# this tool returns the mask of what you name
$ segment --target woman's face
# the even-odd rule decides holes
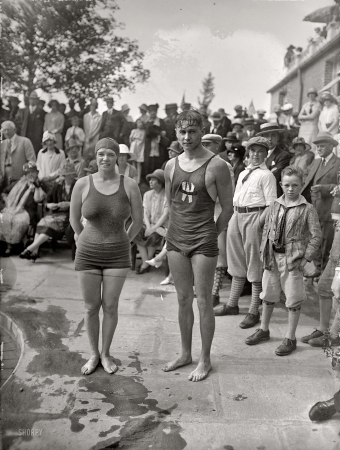
[[[72,159],[76,159],[78,157],[79,153],[79,147],[75,146],[76,147],[71,147],[68,151],[67,153],[68,157]]]
[[[161,184],[156,178],[151,178],[149,182],[150,188],[152,189],[156,189],[163,186]]]
[[[118,159],[118,163],[121,164],[126,164],[127,162],[128,155],[126,154],[119,154]]]
[[[74,181],[75,177],[75,174],[67,174],[69,175],[64,175],[65,180],[66,184],[70,184]]]
[[[114,150],[105,148],[102,148],[97,151],[96,158],[98,169],[107,170],[115,170],[115,166],[117,161],[117,155]]]
[[[37,181],[36,180],[38,176],[38,171],[36,170],[29,170],[26,174],[26,178],[31,182]]]
[[[234,152],[228,152],[227,154],[229,159],[231,162],[235,162],[236,159],[235,154]]]
[[[137,120],[136,124],[138,129],[144,129],[144,125],[142,121],[141,120]]]
[[[45,141],[45,144],[48,149],[53,149],[55,145],[55,141],[51,139],[49,139]]]
[[[324,106],[328,107],[331,106],[332,102],[329,100],[324,100]]]
[[[302,144],[298,144],[294,146],[295,153],[296,155],[300,155],[304,153],[305,151],[305,146]]]
[[[169,159],[175,158],[178,154],[174,151],[170,149],[168,152],[169,156]]]

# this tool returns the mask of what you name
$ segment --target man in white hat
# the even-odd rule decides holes
[[[307,174],[301,194],[316,208],[321,226],[322,234],[321,248],[318,257],[314,260],[315,270],[306,276],[314,278],[320,276],[326,265],[328,260],[334,236],[334,227],[331,213],[333,200],[331,192],[338,183],[338,175],[340,167],[340,158],[333,154],[333,149],[337,144],[330,133],[324,132],[320,132],[314,142],[318,154],[320,158],[314,160],[314,162],[309,166]]]
[[[33,145],[36,155],[41,148],[42,138],[44,127],[45,112],[41,108],[39,105],[39,98],[36,92],[32,91],[28,97],[28,105],[24,108],[19,110],[16,116],[15,121],[18,130],[20,130],[20,134],[21,136],[29,138]]]

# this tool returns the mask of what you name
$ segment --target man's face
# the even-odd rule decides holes
[[[219,151],[220,144],[212,141],[205,141],[201,144],[206,148],[211,151],[215,154],[217,154]]]
[[[332,152],[333,148],[332,144],[324,142],[317,144],[317,146],[316,148],[317,152],[321,158],[327,158]]]
[[[74,116],[71,118],[71,122],[72,126],[76,127],[79,126],[79,120],[78,116]]]
[[[277,132],[271,132],[265,135],[265,137],[269,140],[270,146],[270,148],[274,148],[277,144],[278,142],[279,136]]]
[[[153,108],[149,110],[149,115],[151,120],[154,120],[157,116],[157,110]]]
[[[229,141],[225,141],[225,148],[228,150],[232,148],[233,144],[233,142]]]
[[[112,109],[113,107],[113,101],[112,100],[108,100],[107,102],[106,100],[106,104],[108,109]]]
[[[262,164],[265,160],[267,156],[267,152],[265,148],[261,145],[255,144],[250,147],[249,152],[249,159],[250,163],[254,166],[258,166]]]
[[[310,93],[308,96],[310,101],[313,102],[315,102],[316,98],[316,94],[314,93]]]
[[[216,127],[220,124],[221,120],[216,118],[217,119],[213,118],[213,122],[215,127]]]
[[[74,109],[75,103],[72,99],[71,101],[70,99],[69,104],[70,109]]]
[[[5,139],[11,139],[14,135],[16,130],[13,128],[7,125],[3,126],[2,127],[2,131]]]
[[[238,124],[235,124],[233,127],[232,131],[236,133],[241,133],[242,131],[242,126]]]
[[[28,101],[30,106],[34,106],[38,105],[38,101],[40,101],[36,98],[29,98]]]
[[[252,123],[248,124],[245,126],[245,127],[247,131],[253,131],[255,127],[256,126]]]
[[[193,125],[188,123],[188,122],[184,120],[179,124],[177,125],[176,130],[176,135],[179,142],[184,150],[189,151],[193,150],[200,146],[202,137],[204,132],[203,128],[197,125]]]
[[[297,200],[301,191],[302,191],[302,181],[299,176],[293,175],[285,175],[280,183],[280,184],[282,188],[283,192],[287,198],[293,201]]]

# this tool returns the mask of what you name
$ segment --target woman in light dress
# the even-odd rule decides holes
[[[323,107],[321,113],[319,117],[319,132],[327,132],[333,135],[337,134],[339,122],[339,110],[336,98],[330,93],[328,92],[322,96],[321,100]]]
[[[44,127],[44,131],[48,131],[55,134],[56,141],[57,147],[61,150],[63,149],[63,145],[62,134],[64,126],[64,120],[65,122],[64,116],[59,110],[59,102],[53,98],[48,105],[51,109],[51,112],[46,114],[45,117]]]
[[[312,148],[315,154],[315,147],[313,143],[318,133],[318,123],[320,114],[322,108],[320,103],[317,99],[318,93],[316,89],[310,88],[307,93],[307,96],[310,100],[304,104],[302,108],[298,117],[301,124],[298,136],[303,138],[307,144],[309,144]]]

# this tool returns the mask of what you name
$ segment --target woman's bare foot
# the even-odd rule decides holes
[[[100,359],[101,361],[101,363],[105,371],[110,374],[114,374],[118,369],[118,367],[115,362],[114,358],[111,356],[101,355]]]
[[[87,375],[88,375],[95,371],[96,368],[99,362],[99,355],[93,355],[95,356],[91,356],[88,361],[81,369],[82,374]]]
[[[206,363],[204,362],[199,362],[199,363],[196,369],[189,375],[188,379],[195,382],[200,381],[206,378],[211,370],[212,370],[212,367],[210,361]]]
[[[181,355],[181,356],[174,360],[165,364],[162,368],[163,372],[167,372],[175,370],[180,367],[191,364],[192,363],[192,359],[191,355],[187,356],[185,356]]]

